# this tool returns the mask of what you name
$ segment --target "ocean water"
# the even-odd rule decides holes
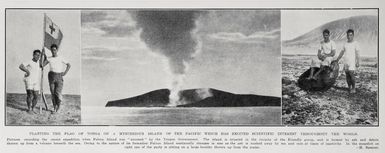
[[[173,107],[88,107],[82,106],[82,119],[81,124],[86,125],[281,125],[281,107],[191,107],[187,108]]]

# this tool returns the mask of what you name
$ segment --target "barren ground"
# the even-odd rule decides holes
[[[47,102],[49,111],[46,111],[43,102],[39,100],[35,109],[35,113],[31,113],[27,112],[26,94],[11,93],[7,93],[6,104],[6,125],[73,125],[80,124],[80,118],[81,113],[80,112],[80,95],[63,95],[63,101],[60,108],[59,112],[54,114],[50,113],[52,109],[53,111],[53,107],[50,95],[46,95]],[[40,107],[42,108],[40,112]]]
[[[342,65],[340,65],[340,74],[334,87],[324,92],[307,92],[300,89],[296,84],[299,76],[309,68],[312,56],[292,55],[283,55],[282,58],[283,65],[282,66],[282,116],[284,125],[378,125],[378,68],[377,58],[361,58],[361,65],[356,74],[356,84],[357,94],[348,94],[347,84],[345,78],[345,74],[342,70]]]

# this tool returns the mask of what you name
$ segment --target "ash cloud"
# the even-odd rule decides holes
[[[155,52],[157,52],[165,56],[169,59],[169,63],[171,70],[174,74],[184,74],[186,70],[186,67],[189,61],[193,59],[194,54],[198,48],[198,41],[195,35],[194,31],[196,27],[196,20],[199,16],[199,12],[195,11],[139,11],[135,12],[133,16],[137,23],[137,27],[142,30],[140,35],[141,39],[145,42],[148,47]]]

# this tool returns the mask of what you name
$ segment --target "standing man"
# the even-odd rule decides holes
[[[58,112],[60,108],[60,105],[63,99],[62,97],[63,81],[63,76],[65,76],[69,70],[71,66],[64,58],[58,55],[58,47],[56,44],[52,44],[50,48],[51,48],[52,57],[48,57],[50,58],[44,60],[43,62],[43,66],[46,66],[48,63],[50,66],[50,70],[48,74],[49,85],[51,94],[51,98],[54,106],[54,113]],[[44,52],[44,48],[43,51],[43,55],[45,55]]]
[[[318,50],[317,58],[312,59],[311,66],[311,70],[308,79],[315,79],[324,68],[324,66],[330,66],[331,62],[333,59],[335,54],[336,46],[334,41],[330,40],[330,31],[327,29],[326,28],[323,32],[323,36],[324,40],[320,42],[320,47]],[[314,73],[314,68],[317,67],[321,69],[315,74]]]
[[[343,56],[344,58],[344,68],[346,76],[346,80],[348,85],[348,88],[350,93],[354,93],[356,92],[355,85],[355,72],[357,67],[358,69],[360,61],[359,60],[360,56],[359,53],[360,49],[359,44],[355,41],[354,40],[354,30],[350,29],[346,32],[347,34],[347,41],[344,45],[343,48],[338,57],[336,60],[338,62]]]
[[[28,109],[27,112],[31,113],[37,113],[33,111],[35,106],[36,106],[40,89],[40,65],[39,61],[41,53],[40,50],[34,50],[33,52],[33,56],[32,60],[20,64],[19,68],[23,71],[25,72],[24,79],[27,95],[27,101],[26,99]]]

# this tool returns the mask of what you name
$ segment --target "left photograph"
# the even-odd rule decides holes
[[[80,45],[81,40],[80,23],[80,11],[74,10],[62,10],[58,11],[50,10],[20,9],[6,9],[6,59],[5,63],[6,75],[6,82],[5,91],[6,95],[5,112],[5,125],[75,125],[80,124],[81,118],[80,73],[81,58]]]

